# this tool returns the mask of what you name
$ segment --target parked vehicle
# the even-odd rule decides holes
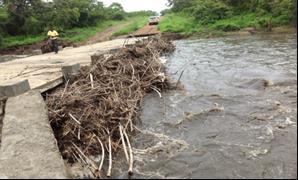
[[[149,25],[158,25],[160,20],[160,17],[158,16],[151,16],[149,19]]]

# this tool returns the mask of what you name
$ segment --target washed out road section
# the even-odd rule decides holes
[[[25,79],[28,79],[31,89],[38,89],[43,88],[58,81],[62,81],[62,76],[61,67],[66,65],[79,63],[81,66],[90,65],[91,61],[91,55],[97,52],[101,51],[105,51],[121,47],[125,44],[132,44],[139,39],[136,38],[132,38],[128,39],[118,39],[110,41],[83,46],[76,48],[66,48],[62,51],[57,54],[52,53],[34,56],[14,60],[8,62],[0,63],[0,84],[9,81],[14,81],[18,82]]]

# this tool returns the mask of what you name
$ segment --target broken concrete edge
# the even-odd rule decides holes
[[[44,93],[61,85],[64,83],[64,79],[62,75],[61,77],[60,77],[49,82],[43,85],[33,89],[33,90],[37,90],[41,93]]]
[[[36,90],[32,90],[28,92],[14,97],[8,98],[5,108],[5,115],[3,120],[2,135],[2,144],[0,147],[0,179],[3,178],[7,179],[10,178],[55,178],[61,179],[72,178],[66,168],[66,165],[59,150],[56,138],[55,138],[54,133],[49,121],[47,106],[40,92]]]
[[[30,90],[31,90],[30,85],[28,79],[24,79],[26,80],[15,80],[7,81],[1,84],[0,85],[0,98],[3,97],[13,97],[24,93]]]
[[[64,79],[66,81],[71,78],[71,76],[78,74],[80,70],[81,66],[79,63],[75,63],[77,64],[71,64],[62,66],[62,68],[61,68]]]
[[[62,71],[62,75],[56,79],[53,80],[41,86],[39,86],[33,89],[32,90],[37,90],[41,93],[44,93],[50,90],[55,88],[60,85],[61,85],[67,81],[72,75],[74,75],[78,74],[81,68],[81,66],[78,62],[77,64],[73,64],[64,66],[63,65],[61,69]],[[0,98],[17,96],[31,90],[31,89],[28,80],[26,79],[27,80],[20,81],[18,82],[0,85]]]
[[[30,55],[1,55],[0,58],[0,63],[2,63],[16,60],[21,58],[25,58],[29,56]]]

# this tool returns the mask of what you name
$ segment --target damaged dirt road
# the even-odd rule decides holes
[[[149,25],[149,22],[147,25],[133,33],[134,34],[128,36],[137,37],[142,37],[147,36],[160,35],[161,33],[162,32],[158,29],[158,25]],[[162,21],[163,18],[161,17],[160,21]]]
[[[132,36],[137,37],[149,36],[161,34],[162,33],[158,30],[158,26],[156,25],[146,25],[146,26],[140,29],[134,33],[133,34]]]
[[[97,43],[111,40],[114,33],[125,27],[129,24],[129,22],[127,23],[122,24],[109,27],[109,28],[102,32],[98,33],[94,36],[90,38],[86,41],[78,44],[79,46],[84,45],[88,45]]]

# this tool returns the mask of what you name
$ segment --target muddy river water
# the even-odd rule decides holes
[[[189,40],[175,41],[177,51],[167,59],[167,71],[176,81],[184,70],[181,80],[184,90],[170,91],[163,93],[161,99],[156,92],[147,96],[142,107],[140,118],[141,122],[138,126],[141,132],[137,134],[134,140],[134,169],[135,173],[132,178],[297,178],[297,52],[296,33],[287,35],[265,35],[242,37],[230,37],[210,39]],[[116,165],[115,178],[127,178],[127,170],[123,162]]]

